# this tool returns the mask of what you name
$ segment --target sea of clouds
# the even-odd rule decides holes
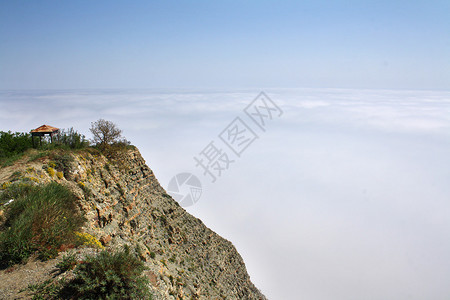
[[[242,110],[259,95],[259,90],[77,90],[0,91],[0,130],[28,131],[44,124],[65,128],[73,127],[89,137],[90,123],[102,118],[115,122],[131,142],[137,146],[164,188],[173,176],[182,172],[194,173],[202,181],[202,195],[198,202],[186,209],[219,234],[233,242],[244,259],[253,282],[271,299],[351,300],[370,299],[382,300],[391,299],[450,299],[450,255],[450,91],[408,91],[321,89],[267,89],[266,94],[282,109],[283,114],[267,122],[265,132],[257,127]],[[235,160],[213,184],[196,164],[194,159],[212,140]],[[238,157],[233,155],[217,136],[237,117],[241,117],[259,137]]]

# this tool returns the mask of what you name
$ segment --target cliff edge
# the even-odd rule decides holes
[[[0,185],[19,180],[25,180],[34,184],[41,184],[56,182],[69,188],[77,196],[79,209],[87,220],[82,230],[95,237],[107,248],[119,247],[125,244],[131,246],[145,263],[148,269],[145,273],[150,280],[150,287],[154,299],[266,299],[250,280],[242,258],[231,243],[208,228],[198,219],[188,213],[173,200],[161,186],[137,149],[130,147],[111,156],[106,155],[93,149],[88,149],[57,154],[36,155],[31,159],[29,154],[13,165],[0,169]],[[63,171],[57,174],[47,171],[57,164],[63,164]],[[2,281],[13,273],[2,269],[0,276]],[[16,295],[11,295],[11,299],[21,299]]]

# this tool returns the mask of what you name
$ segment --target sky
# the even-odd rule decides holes
[[[1,1],[0,3],[0,89],[109,88],[265,88],[288,87],[423,89],[449,89],[450,85],[450,1],[264,1],[124,1]]]
[[[61,128],[73,127],[89,137],[90,123],[102,118],[115,122],[133,144],[137,146],[164,188],[177,173],[194,173],[202,182],[202,195],[198,202],[186,209],[223,237],[233,242],[245,262],[252,281],[269,299],[354,300],[450,299],[450,257],[450,162],[448,158],[450,145],[450,2],[443,1],[72,1],[0,1],[0,130],[25,131],[47,124]],[[229,153],[234,162],[214,184],[195,164],[194,158],[212,141],[228,152],[219,135],[237,116],[259,136],[239,157]],[[243,111],[263,91],[284,113],[274,116],[263,132]]]

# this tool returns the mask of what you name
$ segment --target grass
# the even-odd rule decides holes
[[[1,158],[0,161],[0,166],[3,167],[11,166],[12,165],[17,161],[23,157],[24,153],[20,153],[18,154],[14,154],[10,156],[5,158]]]
[[[48,279],[48,280],[38,284],[29,285],[27,289],[26,290],[30,292],[33,296],[32,300],[40,300],[61,299],[60,294],[65,282],[64,280],[58,281],[56,281],[52,279]]]
[[[0,234],[0,267],[7,267],[17,263],[25,262],[32,254],[37,253],[38,257],[43,260],[55,257],[60,249],[73,245],[77,242],[75,234],[84,222],[84,218],[79,214],[76,205],[76,197],[65,187],[56,183],[52,183],[42,186],[34,186],[23,184],[11,184],[0,196],[0,201],[7,199],[15,199],[7,207],[5,212],[6,220],[4,224],[4,229]]]
[[[29,157],[28,162],[32,162],[37,160],[39,159],[47,156],[49,152],[47,151],[40,151],[34,152],[35,150],[31,153],[30,152]]]

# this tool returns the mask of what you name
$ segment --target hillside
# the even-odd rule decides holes
[[[208,228],[198,219],[189,214],[165,192],[137,149],[130,147],[126,150],[120,151],[107,157],[99,151],[92,149],[59,152],[33,153],[26,155],[12,165],[0,169],[0,187],[6,188],[15,182],[24,182],[35,185],[43,185],[51,182],[55,182],[68,188],[76,196],[78,209],[86,219],[81,231],[94,237],[109,249],[119,248],[125,244],[133,248],[148,269],[144,273],[150,281],[150,290],[154,299],[266,299],[251,282],[242,259],[232,244]],[[59,253],[59,257],[43,262],[33,259],[25,266],[21,265],[0,271],[0,299],[25,299],[30,294],[18,292],[20,284],[7,278],[20,278],[24,274],[36,274],[31,278],[23,278],[27,285],[40,283],[54,276],[54,265],[60,261],[63,253]],[[67,249],[68,253],[72,251],[81,257],[84,253],[99,251],[83,246],[76,249]],[[18,288],[13,288],[10,284],[16,284]],[[1,204],[1,210],[8,206]]]

